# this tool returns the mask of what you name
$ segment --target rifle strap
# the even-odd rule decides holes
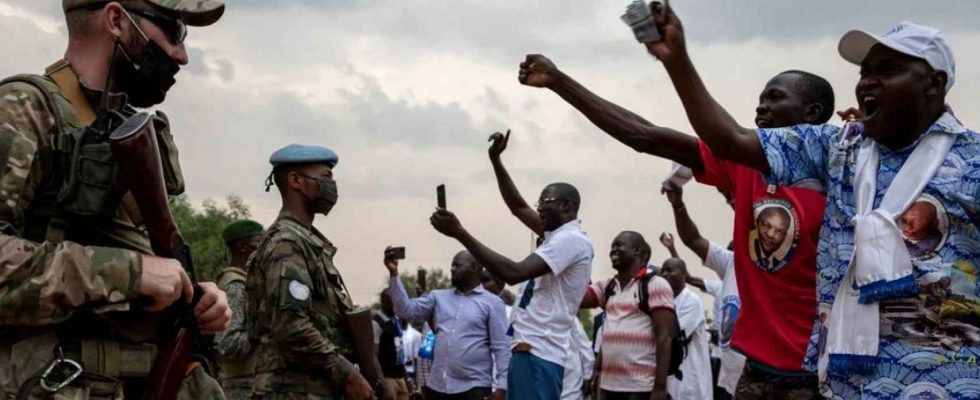
[[[60,60],[46,68],[45,73],[52,79],[62,92],[65,97],[71,104],[74,110],[79,117],[80,121],[86,126],[90,125],[96,120],[96,114],[89,102],[80,89],[80,81],[66,60]]]
[[[72,106],[83,125],[90,126],[96,119],[97,115],[87,98],[81,90],[81,84],[79,78],[71,68],[69,62],[63,59],[45,68],[45,74],[52,79]],[[131,193],[127,192],[123,197],[121,201],[124,208],[135,226],[141,226],[143,221],[136,202]],[[65,222],[55,216],[49,225],[46,239],[51,242],[57,243],[64,240]]]

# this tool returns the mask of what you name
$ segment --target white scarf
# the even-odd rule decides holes
[[[879,301],[891,298],[906,297],[917,293],[912,262],[896,220],[919,196],[926,185],[940,168],[955,140],[955,133],[965,129],[947,112],[936,123],[947,130],[934,130],[924,135],[889,186],[878,208],[872,209],[875,197],[880,154],[878,144],[870,138],[863,138],[855,165],[854,190],[857,215],[854,219],[854,245],[852,259],[837,292],[827,324],[828,333],[827,352],[830,358],[821,361],[821,376],[825,367],[840,372],[868,372],[873,368],[877,359],[879,339]]]

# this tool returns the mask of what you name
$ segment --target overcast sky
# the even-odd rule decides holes
[[[191,59],[162,109],[170,114],[191,201],[237,194],[249,204],[256,219],[268,226],[279,210],[278,194],[263,192],[270,152],[291,142],[327,145],[341,156],[336,172],[341,199],[328,218],[318,218],[316,224],[340,249],[335,260],[358,302],[371,303],[386,280],[380,254],[387,244],[407,246],[406,270],[422,265],[448,269],[449,259],[462,247],[432,230],[427,220],[435,205],[435,185],[446,183],[449,206],[476,237],[507,256],[520,260],[530,251],[530,234],[509,213],[499,196],[486,153],[486,137],[495,130],[512,129],[511,144],[503,159],[526,198],[533,202],[545,184],[559,180],[575,184],[583,195],[581,218],[596,247],[594,279],[612,275],[607,249],[616,233],[626,229],[641,231],[654,247],[654,259],[659,263],[667,254],[656,241],[661,231],[675,231],[670,207],[657,190],[670,162],[637,153],[610,139],[551,92],[518,85],[517,66],[526,53],[543,53],[589,88],[659,124],[692,132],[664,70],[634,40],[619,18],[627,1],[563,0],[518,1],[332,0],[229,0],[224,18],[212,27],[192,29],[188,41]],[[980,120],[980,49],[979,2],[970,0],[929,2],[905,0],[845,1],[758,0],[750,2],[679,0],[672,3],[684,23],[693,59],[713,95],[746,126],[751,126],[758,93],[769,78],[786,69],[803,69],[828,78],[836,90],[838,108],[854,105],[853,88],[859,71],[836,55],[837,39],[850,28],[881,33],[902,19],[932,25],[946,32],[956,55],[958,77],[949,101],[965,125],[976,128]],[[0,44],[0,77],[23,72],[37,73],[64,54],[66,34],[59,0],[0,0],[0,22],[5,38]],[[689,208],[707,238],[724,243],[731,239],[732,214],[713,189],[692,183],[686,193]],[[681,252],[696,275],[710,275],[691,252]]]

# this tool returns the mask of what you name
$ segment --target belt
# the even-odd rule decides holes
[[[114,378],[144,378],[149,376],[157,353],[157,346],[147,343],[128,343],[110,340],[90,339],[84,339],[75,341],[61,342],[65,357],[79,362],[86,372]]]
[[[512,347],[511,351],[515,353],[528,353],[530,352],[532,347],[529,343],[521,342],[519,343],[518,343]]]

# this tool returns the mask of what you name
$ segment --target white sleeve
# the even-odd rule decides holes
[[[379,345],[382,334],[383,329],[377,321],[372,321],[372,324],[374,336],[374,344]]]
[[[554,234],[550,239],[545,241],[539,248],[535,250],[535,254],[542,258],[554,274],[558,275],[567,268],[574,264],[582,258],[587,256],[591,249],[591,244],[585,239],[579,236],[569,232],[562,231]]]
[[[734,253],[731,251],[713,242],[710,242],[709,249],[706,259],[704,261],[704,265],[712,270],[722,279],[724,279],[729,266],[734,263]]]
[[[705,287],[707,293],[716,298],[720,298],[722,295],[722,290],[723,286],[722,281],[714,279],[703,279]]]
[[[687,292],[684,299],[676,303],[677,309],[677,316],[681,327],[684,331],[687,337],[690,337],[700,326],[704,324],[705,318],[703,307],[699,298],[691,293]]]

